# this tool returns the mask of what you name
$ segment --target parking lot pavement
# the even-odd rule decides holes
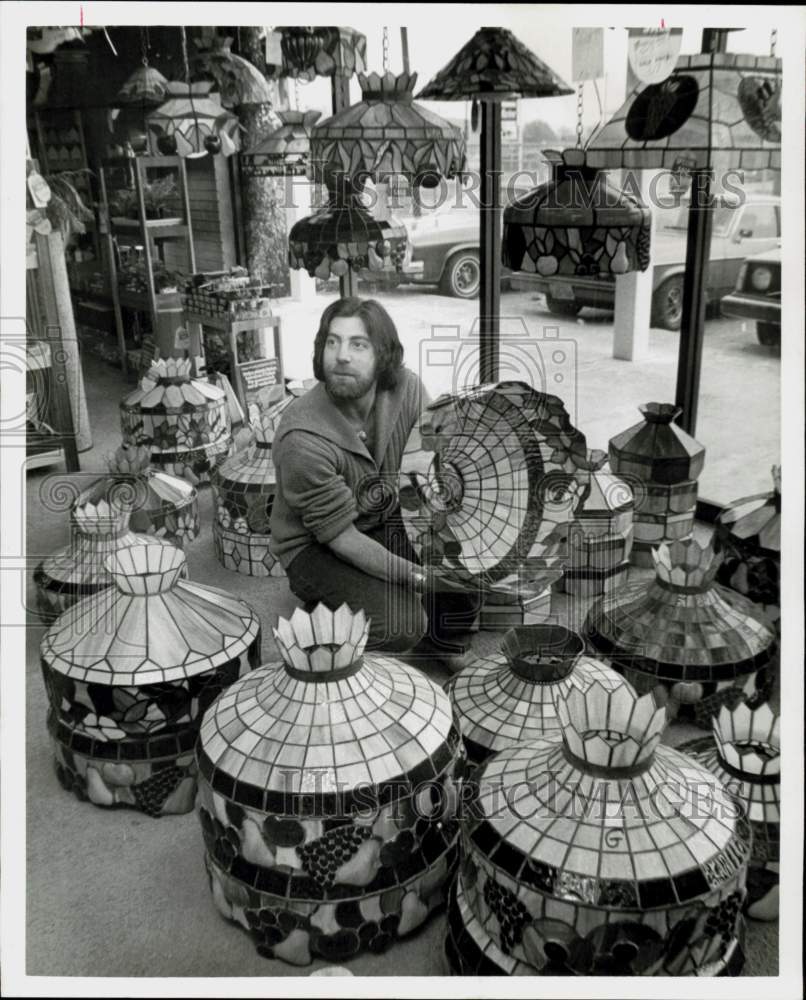
[[[650,332],[648,358],[637,363],[612,358],[613,314],[587,308],[574,320],[550,314],[540,294],[509,291],[501,296],[500,378],[523,379],[562,398],[575,424],[586,434],[589,447],[606,449],[610,437],[641,419],[636,407],[650,400],[671,401],[675,395],[679,333],[653,328]],[[700,483],[700,495],[721,502],[770,488],[770,466],[780,461],[780,359],[757,343],[754,329],[741,321],[716,317],[707,320],[703,361],[697,437],[706,447],[706,465]],[[404,347],[406,365],[418,371],[431,395],[448,392],[458,385],[476,383],[478,367],[470,332],[478,318],[478,301],[450,298],[414,285],[376,294],[392,315]],[[311,304],[282,302],[284,366],[288,377],[311,378],[312,344],[322,310],[336,295],[319,295]]]

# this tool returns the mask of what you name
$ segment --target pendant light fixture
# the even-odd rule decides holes
[[[209,82],[191,83],[185,30],[182,26],[181,33],[185,81],[168,83],[168,99],[149,117],[148,127],[154,136],[159,153],[191,158],[220,153],[228,157],[240,148],[239,122],[235,115],[223,108],[219,94],[212,90],[213,84]]]
[[[287,110],[277,112],[282,124],[267,136],[255,147],[242,153],[240,157],[241,168],[244,175],[262,177],[307,176],[311,145],[311,129],[322,113],[315,111]]]

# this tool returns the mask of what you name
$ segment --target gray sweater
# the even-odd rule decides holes
[[[358,530],[367,531],[381,524],[397,506],[397,488],[401,459],[410,433],[429,398],[418,376],[404,367],[394,391],[377,391],[375,403],[374,448],[371,454],[351,425],[330,398],[323,383],[319,383],[289,406],[282,417],[272,445],[272,455],[277,473],[277,486],[270,523],[270,550],[287,568],[299,552],[313,542],[328,543],[354,522]]]

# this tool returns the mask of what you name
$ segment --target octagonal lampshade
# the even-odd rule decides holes
[[[505,100],[518,97],[544,97],[569,95],[574,91],[552,70],[508,30],[500,27],[482,27],[418,95],[418,99],[449,100]]]
[[[339,112],[313,129],[311,143],[312,162],[315,178],[325,183],[339,174],[355,177],[362,176],[381,183],[392,176],[403,175],[413,183],[435,186],[441,177],[452,178],[464,170],[465,146],[461,131],[433,112],[415,103],[412,94],[418,75],[405,73],[397,75],[387,72],[383,74],[358,75],[363,94],[361,102]]]
[[[510,269],[544,275],[617,275],[637,270],[646,271],[650,258],[651,214],[649,209],[608,181],[603,173],[588,167],[583,150],[569,149],[564,152],[561,161],[555,164],[552,179],[523,195],[505,209],[501,261]]]
[[[311,128],[321,115],[319,111],[281,111],[277,113],[283,123],[253,148],[241,154],[241,165],[243,173],[247,176],[305,176],[308,170],[311,145]]]
[[[682,56],[670,77],[661,83],[636,85],[618,111],[589,146],[587,152],[589,165],[608,168],[671,169],[682,164],[691,169],[706,168],[780,169],[781,109],[781,60],[774,57],[717,53]]]
[[[222,107],[219,93],[211,92],[211,82],[181,83],[172,81],[168,86],[168,99],[149,116],[147,123],[160,152],[185,157],[198,157],[219,152],[228,157],[240,148],[239,122],[236,116]]]

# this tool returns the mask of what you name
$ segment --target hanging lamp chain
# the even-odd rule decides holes
[[[776,28],[771,29],[770,46],[770,53],[771,57],[775,57],[776,53],[777,39],[778,33]]]
[[[148,67],[148,51],[147,28],[141,25],[140,29],[141,51],[141,60],[144,67]]]
[[[577,111],[576,134],[576,148],[581,149],[583,145],[582,139],[583,131],[583,100],[584,84],[581,80],[578,85],[577,96]]]
[[[389,31],[388,27],[384,26],[383,31],[383,67],[384,75],[389,69]]]

